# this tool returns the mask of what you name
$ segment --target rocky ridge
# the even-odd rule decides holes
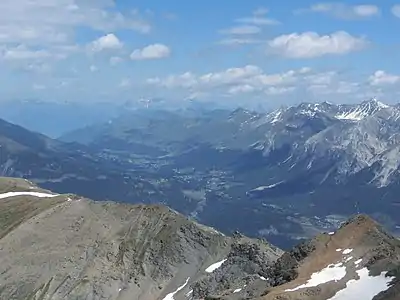
[[[0,298],[13,300],[104,299],[114,300],[149,299],[169,300],[198,299],[255,299],[278,300],[347,300],[351,299],[396,300],[400,294],[400,241],[384,231],[382,227],[366,215],[358,215],[343,224],[338,231],[318,235],[314,239],[301,243],[289,251],[284,253],[264,240],[248,238],[237,232],[228,237],[213,229],[191,221],[169,208],[159,205],[132,205],[109,202],[96,202],[71,194],[59,195],[39,188],[27,180],[0,178]]]
[[[24,180],[1,178],[0,183],[0,219],[0,298],[12,300],[77,299],[170,299],[172,292],[174,299],[187,299],[184,295],[190,291],[189,286],[207,274],[205,270],[213,264],[226,258],[238,245],[236,239],[225,236],[213,229],[193,222],[169,208],[159,205],[132,205],[107,202],[97,202],[74,195],[57,195],[40,189]],[[282,252],[263,241],[246,239],[249,247],[263,247],[264,263],[273,262]]]

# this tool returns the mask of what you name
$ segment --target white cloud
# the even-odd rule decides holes
[[[97,52],[105,50],[117,50],[123,48],[123,43],[121,42],[117,36],[111,33],[112,34],[107,34],[99,38],[91,43],[90,47],[91,51]]]
[[[249,101],[271,99],[286,99],[289,103],[292,98],[290,94],[294,92],[304,97],[304,101],[338,101],[339,97],[341,101],[354,100],[359,95],[365,95],[368,93],[372,95],[377,95],[377,90],[373,87],[368,88],[362,78],[357,82],[356,78],[337,71],[325,71],[321,72],[315,71],[308,67],[274,73],[269,73],[257,66],[253,65],[247,65],[242,67],[225,69],[218,72],[212,72],[201,74],[197,74],[193,72],[187,72],[180,74],[174,74],[164,77],[155,77],[147,79],[146,83],[162,94],[170,94],[179,95],[182,99],[193,93],[200,94],[202,99],[229,98],[235,99],[238,101]]]
[[[151,25],[140,15],[138,11],[128,14],[124,14],[116,10],[115,4],[113,0],[101,0],[97,1],[91,0],[84,1],[76,0],[2,0],[0,3],[0,42],[7,43],[13,43],[32,44],[39,45],[43,43],[68,43],[73,39],[75,29],[79,27],[84,27],[99,30],[106,32],[121,29],[133,30],[142,33],[148,33],[151,29]]]
[[[400,17],[400,4],[398,4],[394,5],[391,9],[391,10],[394,16],[398,17],[399,19]]]
[[[94,65],[91,65],[89,69],[90,69],[91,72],[97,72],[98,71],[98,67]]]
[[[363,37],[355,37],[344,31],[340,31],[327,35],[320,36],[317,32],[294,33],[279,36],[274,39],[269,41],[267,51],[269,53],[280,55],[291,58],[313,58],[331,54],[332,55],[341,55],[360,50],[366,47],[368,43]]]
[[[29,60],[41,60],[52,57],[54,55],[46,50],[40,49],[34,50],[30,49],[24,45],[20,45],[16,47],[4,48],[0,51],[0,58],[7,61]]]
[[[328,2],[323,3],[317,3],[306,9],[302,9],[297,11],[298,13],[311,12],[328,14],[333,16],[337,18],[346,19],[357,19],[368,18],[376,16],[379,16],[381,12],[379,7],[375,5],[366,4],[360,5],[356,5],[352,6],[347,4],[342,3]]]
[[[171,55],[171,51],[169,47],[163,44],[152,44],[141,49],[137,49],[132,52],[130,56],[131,60],[144,60],[159,59],[168,57]]]
[[[382,70],[379,70],[369,77],[369,83],[374,86],[390,85],[395,84],[400,82],[400,76],[389,74]]]
[[[373,5],[358,5],[353,7],[353,10],[356,15],[362,17],[367,17],[376,16],[380,14],[380,10],[377,6]]]
[[[261,30],[259,27],[251,25],[243,25],[239,26],[235,26],[230,28],[220,30],[220,34],[241,35],[247,35],[256,34],[261,32]]]
[[[262,93],[273,94],[277,95],[293,91],[294,87],[292,85],[299,81],[301,76],[305,74],[303,69],[297,71],[291,70],[281,73],[269,74],[265,73],[259,66],[250,65],[238,68],[230,68],[220,72],[212,72],[200,75],[189,72],[177,75],[170,75],[164,78],[155,77],[147,79],[147,84],[153,85],[169,89],[186,89],[199,92],[207,92],[213,90],[234,95],[245,93],[251,93],[255,92]]]

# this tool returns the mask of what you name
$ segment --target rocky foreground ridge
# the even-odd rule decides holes
[[[132,205],[109,202],[96,202],[72,194],[58,195],[42,189],[22,179],[0,178],[0,299],[17,300],[57,300],[61,299],[86,300],[147,300],[216,299],[323,300],[396,300],[400,299],[400,241],[386,233],[380,226],[367,216],[357,216],[347,222],[336,232],[322,234],[311,240],[300,244],[289,252],[284,252],[263,240],[251,239],[236,233],[230,238],[213,229],[194,222],[166,207],[159,205]]]

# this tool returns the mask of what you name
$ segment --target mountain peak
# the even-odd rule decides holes
[[[365,214],[359,214],[352,217],[340,227],[342,228],[340,229],[344,229],[348,227],[349,226],[366,227],[377,226],[378,224],[377,222],[367,215]]]
[[[361,106],[368,105],[381,109],[386,108],[389,106],[385,104],[378,100],[378,99],[374,97],[370,99],[362,102],[361,105]]]
[[[379,101],[375,98],[371,99],[363,102],[353,107],[351,106],[350,108],[343,111],[336,115],[337,119],[353,121],[361,121],[361,120],[378,112],[379,111],[388,107],[387,105]]]

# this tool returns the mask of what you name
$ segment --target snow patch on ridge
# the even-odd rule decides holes
[[[352,252],[354,250],[352,249],[345,249],[345,251],[344,249],[342,253],[346,255]]]
[[[162,299],[164,300],[174,300],[174,295],[183,289],[188,284],[190,277],[189,277],[183,285],[179,287],[173,292],[166,295],[167,296]]]
[[[285,181],[282,181],[271,185],[265,186],[261,186],[256,188],[250,191],[262,191],[264,190],[273,188],[283,183]]]
[[[378,294],[385,291],[389,288],[389,284],[395,277],[385,277],[386,273],[385,271],[378,276],[369,276],[369,272],[367,268],[362,269],[357,271],[359,278],[358,280],[351,280],[346,283],[346,288],[336,293],[336,295],[327,300],[357,300],[361,299],[366,300],[371,300]]]
[[[310,279],[304,284],[292,289],[287,289],[284,291],[288,292],[297,291],[297,290],[306,288],[315,287],[321,284],[328,283],[326,282],[334,281],[336,282],[340,280],[346,276],[346,267],[341,263],[340,263],[333,265],[329,265],[325,268],[318,272],[312,274]]]
[[[52,194],[37,192],[6,192],[8,193],[4,193],[0,194],[0,199],[3,199],[11,197],[24,196],[30,196],[42,198],[49,198],[59,196],[58,194]]]
[[[214,271],[222,266],[222,264],[228,259],[224,259],[224,260],[218,262],[211,265],[207,268],[206,268],[205,272],[210,273],[214,272]]]

